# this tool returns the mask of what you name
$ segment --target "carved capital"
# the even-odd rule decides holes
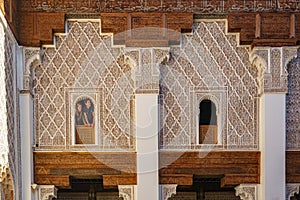
[[[289,199],[295,195],[295,194],[299,194],[300,183],[298,184],[286,184],[286,199],[289,200],[291,200]]]
[[[125,200],[135,200],[135,186],[133,185],[120,185],[118,186],[119,192],[119,197],[123,198]]]
[[[160,199],[163,200],[167,200],[171,197],[173,197],[171,196],[176,194],[176,192],[177,184],[163,184],[165,185],[160,185]]]
[[[14,191],[14,186],[12,177],[11,170],[8,165],[5,168],[5,175],[1,178],[3,178],[1,182],[0,180],[0,184],[2,188],[2,194],[4,197],[4,199],[14,199],[15,192]]]
[[[134,74],[135,78],[135,86],[138,93],[158,93],[159,87],[159,65],[165,62],[169,59],[169,48],[157,48],[133,49],[127,48],[125,55],[125,60],[126,60],[133,65],[135,72]]]
[[[278,48],[264,47],[257,47],[259,48],[254,48],[250,56],[251,63],[257,67],[259,71],[263,78],[259,77],[258,81],[263,88],[265,93],[266,92],[272,93],[275,92],[287,93],[287,78],[288,74],[287,70],[287,66],[297,55],[297,51],[298,47],[282,47]]]
[[[31,66],[39,65],[41,64],[42,56],[42,50],[41,52],[40,48],[23,48],[23,89],[26,90],[30,90],[31,84]]]
[[[258,198],[258,185],[254,184],[242,184],[236,187],[235,188],[236,192],[236,196],[238,196],[243,200],[257,200]]]
[[[0,183],[4,181],[6,177],[7,173],[8,166],[7,162],[6,164],[2,163],[0,163]]]
[[[39,188],[39,200],[51,200],[53,198],[57,198],[57,188],[53,185],[40,185]]]

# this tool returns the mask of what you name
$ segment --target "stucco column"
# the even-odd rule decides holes
[[[260,129],[259,136],[261,156],[261,171],[260,175],[261,181],[261,185],[259,199],[264,200],[280,200],[285,199],[285,183],[286,175],[285,164],[286,142],[286,106],[287,80],[287,67],[290,61],[297,56],[297,47],[283,47],[279,48],[265,47],[255,47],[250,57],[253,65],[257,67],[258,71],[258,83],[260,87],[260,91],[261,95],[260,100]]]
[[[136,132],[137,140],[137,177],[138,181],[137,190],[138,199],[145,200],[158,200],[159,190],[158,157],[158,94],[137,94],[136,97],[136,120],[137,128]]]
[[[275,94],[270,93],[266,93],[261,97],[262,106],[264,109],[262,117],[262,121],[261,144],[261,175],[262,193],[260,199],[271,200],[280,200],[285,199],[285,132],[286,129],[285,124],[285,93],[280,94],[280,93]]]
[[[20,120],[21,142],[21,156],[22,184],[22,199],[27,199],[29,200],[34,199],[33,191],[31,187],[31,185],[33,182],[33,153],[32,149],[33,143],[32,144],[33,138],[33,106],[31,94],[27,91],[21,91],[20,94]]]

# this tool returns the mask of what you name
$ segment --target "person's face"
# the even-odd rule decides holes
[[[90,108],[91,104],[90,100],[87,100],[85,104],[87,108]]]
[[[81,104],[77,104],[77,109],[80,113],[82,110],[82,105]]]

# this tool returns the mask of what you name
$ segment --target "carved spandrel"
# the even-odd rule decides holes
[[[124,200],[137,200],[135,199],[136,187],[133,185],[120,185],[118,186],[119,192],[119,197],[123,199]]]
[[[171,197],[176,194],[176,192],[177,184],[169,184],[167,185],[160,185],[160,199],[163,200],[167,200]]]
[[[254,184],[242,184],[236,187],[235,188],[236,192],[236,196],[238,196],[243,200],[258,200],[258,185]]]
[[[299,192],[300,184],[286,184],[286,200],[290,200],[292,196],[293,198],[295,194],[299,194]]]
[[[54,198],[58,197],[57,196],[57,188],[53,185],[40,185],[39,187],[38,185],[39,195],[39,200],[48,200]]]

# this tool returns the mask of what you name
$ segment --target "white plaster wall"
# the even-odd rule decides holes
[[[285,94],[264,94],[261,100],[261,107],[264,107],[264,114],[261,115],[262,124],[261,125],[261,141],[260,145],[261,153],[261,190],[260,199],[265,200],[281,200],[285,199],[285,128]]]
[[[138,182],[137,189],[138,199],[145,200],[158,200],[158,189],[159,185],[158,174],[158,103],[158,96],[155,94],[146,94],[142,95],[136,95],[136,109],[137,141],[137,164]]]
[[[33,143],[32,145],[33,137],[33,108],[32,99],[30,95],[31,94],[21,94],[20,97],[20,129],[22,130],[21,135],[21,150],[22,148],[21,155],[22,177],[22,199],[31,200],[35,199],[34,196],[34,192],[31,188],[31,184],[33,183],[33,154],[32,156],[33,151],[32,149]]]

